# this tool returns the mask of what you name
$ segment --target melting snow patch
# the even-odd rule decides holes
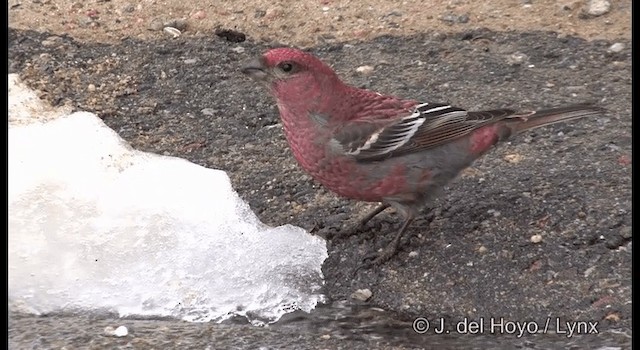
[[[236,315],[248,316],[254,323],[275,321],[285,313],[298,309],[309,311],[323,298],[321,294],[322,278],[321,265],[327,256],[325,241],[291,225],[273,228],[263,224],[233,190],[226,172],[206,168],[178,158],[157,155],[134,150],[94,114],[83,112],[68,114],[47,107],[13,75],[9,75],[9,303],[13,310],[36,313],[109,310],[122,315],[169,316],[191,321],[220,321]]]

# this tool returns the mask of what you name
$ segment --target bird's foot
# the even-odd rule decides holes
[[[361,270],[379,266],[385,263],[390,260],[393,256],[397,254],[398,250],[398,246],[392,242],[382,251],[369,254],[362,259],[362,263],[355,269],[354,274],[355,275]]]
[[[357,267],[354,271],[354,277],[358,271],[369,268],[374,266],[378,266],[383,264],[393,257],[397,253],[401,238],[403,234],[408,226],[413,220],[413,215],[408,215],[400,229],[397,232],[393,240],[386,246],[382,252],[378,253],[373,253],[365,256],[361,265]]]

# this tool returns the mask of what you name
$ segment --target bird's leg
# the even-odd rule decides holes
[[[379,265],[389,260],[392,256],[396,254],[401,239],[409,224],[413,221],[413,217],[408,217],[403,223],[401,227],[397,232],[394,238],[386,247],[382,252],[378,253],[373,253],[367,256],[363,259],[365,262],[370,261],[372,265]]]
[[[377,207],[372,211],[360,220],[354,231],[358,231],[362,229],[366,224],[368,222],[372,219],[390,206],[391,205],[387,203],[383,203]]]
[[[349,228],[344,231],[337,234],[332,237],[349,237],[358,233],[363,229],[367,222],[389,207],[391,205],[387,203],[383,203],[377,207],[372,211],[360,220],[356,226]]]
[[[385,248],[382,252],[378,253],[373,253],[366,256],[363,260],[363,264],[358,267],[354,272],[354,275],[359,270],[364,268],[368,268],[374,266],[380,265],[387,261],[396,254],[398,249],[401,238],[404,233],[410,224],[414,220],[416,213],[412,210],[407,210],[409,211],[404,211],[405,215],[405,220],[400,228],[397,232],[394,238]]]

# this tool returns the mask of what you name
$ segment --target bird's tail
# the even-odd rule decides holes
[[[586,117],[598,115],[603,115],[604,109],[588,104],[577,104],[577,105],[541,110],[525,114],[514,115],[507,120],[507,124],[511,130],[511,134],[514,135],[524,131],[552,124],[576,119]]]

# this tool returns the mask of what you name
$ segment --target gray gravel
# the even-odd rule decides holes
[[[444,196],[412,224],[401,246],[400,253],[383,267],[352,273],[366,253],[384,247],[401,221],[392,213],[380,214],[360,236],[329,241],[329,256],[324,267],[327,295],[334,301],[348,300],[358,288],[372,291],[363,308],[379,307],[388,311],[379,322],[383,326],[360,337],[325,338],[337,329],[358,329],[364,318],[350,316],[341,325],[319,316],[266,329],[250,329],[242,325],[193,325],[172,321],[146,321],[126,339],[103,336],[102,328],[117,321],[94,320],[96,329],[79,332],[95,325],[79,316],[11,317],[8,337],[13,348],[48,348],[60,345],[96,344],[95,348],[172,348],[203,348],[198,345],[235,336],[239,342],[211,348],[255,348],[254,336],[267,339],[266,348],[370,348],[363,342],[378,339],[378,347],[427,347],[424,336],[418,343],[403,335],[402,342],[388,335],[409,328],[414,317],[444,318],[452,324],[468,317],[473,320],[492,317],[542,323],[548,318],[569,321],[597,322],[600,336],[591,338],[541,337],[513,340],[511,346],[534,348],[566,347],[578,340],[582,349],[604,337],[626,349],[629,338],[612,334],[631,333],[631,42],[624,40],[590,42],[549,32],[503,33],[479,30],[462,33],[428,33],[410,37],[383,36],[372,41],[317,47],[311,51],[332,64],[347,82],[377,91],[473,109],[511,106],[522,108],[548,107],[593,100],[609,110],[604,116],[534,130],[487,155],[445,191]],[[94,112],[137,149],[186,158],[198,164],[228,171],[236,189],[266,224],[296,224],[325,237],[351,226],[370,206],[336,197],[319,186],[298,168],[287,147],[273,100],[238,71],[242,62],[266,50],[251,39],[235,44],[214,36],[143,42],[127,39],[116,45],[82,44],[65,37],[9,29],[9,71],[17,73],[51,103]],[[506,338],[446,337],[438,348],[457,347],[483,341],[494,347]],[[331,328],[324,333],[309,332],[305,327],[320,324]],[[358,73],[355,68],[367,65],[375,68],[368,75]]]

